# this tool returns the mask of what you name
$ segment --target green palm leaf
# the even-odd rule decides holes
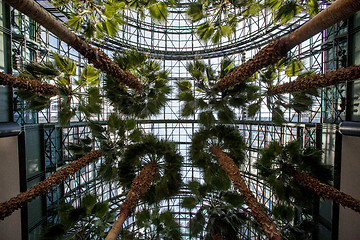
[[[191,3],[190,3],[189,7],[186,12],[190,18],[193,22],[196,22],[204,18],[205,16],[203,12],[204,11],[203,4],[200,2],[193,2]]]
[[[316,16],[314,15],[318,14],[319,10],[319,4],[317,0],[309,0],[308,3],[307,8],[308,12],[311,17]]]
[[[139,93],[127,88],[125,85],[121,84],[115,79],[109,76],[105,80],[105,84],[104,89],[106,90],[106,94],[113,106],[117,108],[122,113],[130,117],[143,118],[153,115],[158,114],[165,105],[168,99],[167,95],[171,93],[171,89],[168,85],[168,73],[160,68],[161,66],[159,62],[149,59],[147,55],[138,51],[131,51],[116,55],[115,61],[120,67],[137,75],[143,86],[143,91]]]
[[[166,22],[167,20],[168,12],[166,4],[164,2],[160,2],[160,1],[154,4],[149,7],[149,11],[151,18],[160,22]]]
[[[211,38],[215,31],[212,23],[207,22],[202,24],[197,27],[197,34],[199,35],[200,39],[207,41]]]
[[[281,24],[284,24],[290,21],[291,20],[301,12],[303,8],[295,1],[290,1],[283,4],[282,4],[280,8],[277,10],[274,21],[276,21],[274,22],[280,21]]]

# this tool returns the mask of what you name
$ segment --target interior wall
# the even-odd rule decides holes
[[[0,202],[5,201],[12,197],[16,196],[20,191],[19,167],[18,154],[18,139],[17,135],[12,137],[8,137],[0,138],[0,166],[1,164],[0,173]],[[17,240],[21,239],[21,217],[20,210],[17,210],[10,216],[6,218],[2,221],[0,221],[0,239],[13,240]]]
[[[332,230],[333,213],[332,209],[333,209],[332,201],[327,199],[320,198],[319,204],[318,215],[318,239],[332,239],[332,234],[333,228]],[[336,139],[336,125],[324,123],[321,128],[322,130],[321,145],[323,153],[323,163],[329,165],[334,166]]]
[[[360,158],[359,160],[360,152],[360,137],[349,136],[343,135],[342,140],[342,146],[341,169],[340,190],[352,196],[357,199],[360,199]],[[344,207],[340,206],[339,213],[339,240],[359,239],[360,233],[360,214],[354,211]]]

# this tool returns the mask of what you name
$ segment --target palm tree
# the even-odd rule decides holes
[[[21,99],[26,100],[26,108],[36,111],[39,111],[50,106],[50,98],[59,94],[59,89],[56,85],[52,85],[48,83],[60,75],[59,69],[56,69],[52,63],[42,63],[32,62],[25,65],[24,70],[20,74],[21,77],[28,78],[32,82],[36,84],[46,84],[51,88],[53,93],[49,95],[41,93],[35,93],[35,94],[27,89],[18,88],[16,93]]]
[[[212,146],[211,151],[217,158],[222,167],[232,181],[235,187],[242,195],[246,204],[248,205],[255,220],[259,227],[269,239],[283,239],[280,232],[277,228],[272,220],[267,214],[263,208],[259,203],[256,198],[251,191],[247,186],[245,181],[242,176],[238,168],[234,163],[233,159],[232,159],[217,146]]]
[[[248,221],[249,221],[247,209],[243,207],[243,199],[238,193],[231,191],[214,191],[210,185],[200,183],[196,181],[192,181],[187,185],[192,194],[190,196],[183,199],[181,206],[190,210],[196,208],[195,216],[191,218],[189,222],[190,234],[192,237],[196,237],[200,233],[205,230],[206,234],[205,238],[216,240],[228,239],[235,240],[240,239],[238,234],[240,227]]]
[[[262,8],[261,4],[256,1],[252,0],[242,0],[238,1],[230,0],[212,1],[199,0],[190,3],[188,8],[186,12],[192,22],[202,22],[197,28],[197,33],[201,39],[206,41],[210,40],[214,43],[218,43],[222,38],[222,37],[226,37],[230,38],[236,30],[237,23],[242,21],[245,18],[258,13]]]
[[[121,119],[115,112],[109,116],[107,123],[107,128],[106,128],[95,122],[91,122],[90,126],[93,136],[98,140],[103,151],[104,160],[98,170],[98,174],[104,181],[111,182],[119,181],[119,176],[118,171],[121,171],[122,163],[119,167],[119,161],[123,161],[120,159],[126,159],[130,143],[134,144],[139,144],[143,141],[148,142],[143,134],[141,130],[136,127],[137,122],[133,119]],[[151,163],[146,165],[134,182],[145,182],[149,184],[153,181],[154,173],[153,164]],[[127,195],[131,196],[131,192],[143,191],[143,189],[139,190],[136,185]],[[119,217],[118,221],[125,221],[128,216],[123,215],[124,218]],[[129,177],[129,172],[124,173],[125,178]],[[129,169],[129,167],[124,164],[123,168]],[[146,179],[150,177],[150,181]],[[133,198],[129,197],[130,201]],[[143,196],[143,193],[139,194]],[[155,170],[156,173],[157,166]],[[135,202],[136,207],[137,202]]]
[[[101,109],[101,100],[98,85],[100,80],[99,77],[99,73],[93,66],[89,65],[83,68],[80,78],[77,78],[76,69],[76,63],[72,60],[53,53],[54,63],[31,63],[25,66],[25,71],[21,73],[24,76],[32,79],[53,80],[56,84],[57,94],[60,100],[59,107],[59,121],[61,125],[67,125],[70,123],[70,119],[75,115],[77,111],[83,112],[88,119],[91,115],[100,113]],[[50,98],[48,96],[36,95],[23,91],[18,91],[18,95],[29,102],[28,108],[38,111],[48,106],[50,102]],[[76,101],[77,105],[74,104]]]
[[[330,199],[337,203],[350,208],[356,212],[360,212],[360,201],[355,199],[349,195],[338,190],[327,184],[331,180],[332,174],[328,166],[321,164],[321,151],[312,148],[300,149],[300,144],[297,142],[292,142],[283,147],[278,142],[272,142],[269,146],[262,151],[262,156],[256,164],[255,166],[259,169],[259,174],[274,188],[280,189],[285,199],[291,196],[300,202],[307,201],[303,198],[308,198],[309,190],[322,197]],[[297,187],[296,191],[290,191],[289,189],[293,190]],[[289,195],[284,196],[284,192]],[[306,196],[304,196],[304,192],[307,192]]]
[[[235,31],[237,23],[242,21],[247,18],[258,13],[267,6],[274,12],[274,22],[280,22],[280,24],[285,24],[291,20],[305,9],[306,9],[308,15],[312,17],[316,15],[319,11],[319,5],[318,1],[311,1],[293,0],[289,1],[277,0],[268,0],[263,3],[252,0],[235,0],[209,1],[200,0],[190,3],[186,12],[193,23],[203,21],[197,28],[197,33],[201,39],[206,41],[210,40],[214,43],[218,43],[222,37],[226,37],[230,38]]]
[[[26,65],[23,72],[21,72],[21,76],[36,84],[44,84],[48,81],[54,81],[56,86],[48,84],[44,86],[50,87],[53,92],[53,95],[35,94],[24,89],[18,89],[17,94],[21,99],[26,100],[27,108],[32,110],[39,111],[50,106],[50,98],[53,96],[58,95],[60,101],[59,106],[59,121],[61,125],[67,125],[70,123],[70,119],[75,115],[77,111],[84,113],[87,119],[93,114],[101,112],[101,100],[98,86],[99,82],[99,72],[92,67],[94,66],[88,65],[82,69],[80,78],[77,78],[76,71],[76,63],[72,60],[53,53],[54,63],[49,62],[41,63],[32,62]],[[74,104],[76,101],[77,105]]]
[[[93,162],[102,156],[102,150],[95,150],[72,162],[67,166],[63,168],[57,172],[51,175],[44,180],[38,183],[32,187],[12,198],[7,201],[0,203],[0,219],[2,220],[6,217],[11,215],[14,211],[26,205],[26,203],[31,201],[37,197],[42,195],[49,191],[53,187],[61,183],[90,163]]]
[[[315,0],[307,1],[297,0],[293,1],[293,0],[289,1],[277,0],[267,0],[265,3],[266,6],[270,8],[274,13],[274,22],[280,22],[280,24],[286,24],[305,9],[308,16],[312,17],[316,15],[319,11],[319,5],[328,3],[326,1],[323,3]]]
[[[168,6],[170,7],[174,7],[179,2],[176,0],[163,1],[157,0],[150,1],[132,0],[128,0],[126,1],[125,2],[125,6],[130,9],[137,11],[137,13],[140,17],[141,19],[145,19],[145,10],[147,10],[152,20],[160,23],[164,23],[167,21],[168,13]]]
[[[293,176],[296,181],[301,185],[311,190],[320,196],[325,198],[330,199],[337,203],[341,204],[342,206],[347,207],[359,213],[360,213],[360,201],[347,194],[342,192],[331,186],[321,182],[317,179],[308,175],[307,174],[296,169],[288,164],[284,166],[286,172],[292,176]]]
[[[133,144],[127,147],[124,157],[120,162],[118,166],[119,180],[122,186],[130,189],[124,202],[121,206],[118,218],[107,235],[106,240],[114,240],[119,234],[124,222],[134,211],[138,202],[142,197],[147,202],[151,204],[170,197],[176,194],[180,188],[182,182],[180,172],[182,157],[176,152],[174,144],[164,140],[157,140],[154,136],[150,135],[144,137],[140,143]],[[141,169],[140,173],[136,177],[136,171]]]
[[[197,113],[200,123],[207,127],[213,125],[216,120],[214,115],[216,114],[218,120],[222,123],[233,123],[236,117],[234,111],[231,107],[238,108],[245,106],[246,103],[252,100],[256,97],[255,92],[259,89],[253,83],[253,79],[248,79],[229,91],[222,93],[214,91],[210,91],[211,87],[215,85],[217,81],[223,77],[233,69],[234,65],[234,60],[229,58],[224,58],[221,62],[220,68],[217,75],[214,69],[203,61],[198,59],[188,64],[187,69],[195,81],[194,87],[190,81],[180,80],[177,84],[179,88],[178,98],[185,102],[182,106],[181,112],[182,116],[187,117]]]
[[[317,224],[316,220],[314,218],[314,207],[318,198],[313,198],[312,205],[306,206],[299,206],[296,201],[288,199],[285,201],[278,199],[277,203],[273,206],[272,211],[277,224],[280,226],[282,233],[285,239],[308,240],[313,239],[312,236],[315,232]],[[305,197],[311,197],[306,195]]]
[[[67,8],[68,12],[70,9],[69,19],[66,23],[69,27],[75,31],[80,33],[84,36],[90,39],[96,38],[97,40],[102,39],[106,36],[113,36],[117,34],[119,30],[119,26],[124,23],[122,15],[125,8],[126,7],[125,2],[112,2],[100,0],[98,1],[68,0],[54,0],[50,2],[56,7],[68,6]]]
[[[125,24],[127,19],[124,13],[124,9],[131,9],[137,11],[142,19],[146,18],[143,10],[147,9],[152,19],[161,23],[167,20],[168,13],[167,4],[174,5],[176,1],[161,2],[163,1],[139,1],[135,0],[125,1],[113,1],[101,0],[97,1],[81,0],[55,0],[51,2],[57,7],[66,6],[72,11],[69,15],[69,20],[65,23],[75,31],[80,33],[86,37],[89,38],[103,39],[106,35],[111,36],[116,36],[120,29],[120,25]]]
[[[97,172],[104,182],[112,182],[116,181],[117,177],[117,166],[119,159],[123,158],[126,149],[128,144],[135,143],[140,143],[143,137],[143,132],[137,127],[137,123],[134,119],[128,118],[130,119],[120,118],[115,112],[109,116],[105,127],[96,122],[90,122],[89,126],[91,130],[92,136],[100,143],[100,147],[103,151],[103,160]]]
[[[72,203],[64,203],[59,205],[58,210],[58,214],[60,218],[60,223],[52,225],[46,228],[39,239],[40,240],[72,239],[76,240],[87,239],[97,239],[104,238],[105,231],[114,221],[115,215],[114,211],[109,211],[109,203],[106,201],[100,203],[95,195],[85,195],[81,200],[80,206],[74,207]]]
[[[147,207],[140,211],[136,213],[135,218],[135,224],[134,229],[136,229],[136,232],[129,231],[122,228],[121,235],[121,239],[141,240],[148,239],[180,240],[181,238],[180,226],[179,225],[174,218],[174,214],[169,210],[161,211],[156,205],[154,208],[152,206],[151,209]]]
[[[273,94],[272,89],[276,84],[279,79],[280,72],[285,70],[285,74],[289,77],[292,77],[298,75],[304,76],[311,75],[313,72],[302,72],[303,68],[302,62],[298,60],[293,60],[288,63],[288,59],[283,59],[275,65],[270,65],[264,70],[260,70],[257,75],[261,86],[256,94],[257,97],[255,101],[247,106],[248,117],[253,117],[261,108],[261,106],[266,106],[272,114],[272,120],[275,124],[280,125],[286,121],[284,115],[284,110],[288,109],[292,109],[299,113],[310,110],[313,103],[313,96],[317,96],[318,92],[315,90],[310,90],[292,93],[290,99],[277,94]]]
[[[118,53],[115,57],[115,62],[123,69],[133,72],[140,80],[144,90],[140,93],[127,88],[124,84],[119,84],[113,77],[107,77],[105,80],[105,84],[104,88],[106,91],[106,95],[110,100],[111,104],[115,107],[122,113],[128,116],[136,118],[145,118],[153,115],[158,114],[167,101],[167,95],[171,93],[171,88],[167,85],[168,81],[168,73],[161,69],[160,63],[154,60],[149,59],[147,55],[138,51],[129,51],[122,54]]]
[[[281,234],[270,217],[268,215],[247,186],[245,181],[242,176],[238,167],[244,158],[244,149],[245,145],[241,136],[237,130],[231,127],[218,125],[208,129],[202,129],[193,135],[190,151],[190,155],[191,159],[196,166],[204,169],[204,173],[205,181],[210,184],[213,182],[216,175],[222,175],[226,174],[233,183],[234,187],[239,191],[250,209],[255,221],[263,233],[270,239],[282,239]],[[221,149],[227,149],[227,153],[226,153]],[[218,172],[222,169],[221,173]],[[214,158],[215,155],[216,161]]]
[[[88,59],[89,63],[91,63],[97,68],[101,70],[114,77],[118,81],[140,92],[142,88],[141,84],[134,75],[129,72],[124,71],[109,58],[104,52],[99,49],[94,48],[89,44],[82,40],[65,26],[61,23],[56,20],[52,15],[42,8],[39,4],[32,0],[6,0],[5,2],[7,3],[40,24],[54,34],[60,39],[76,50],[86,58]]]
[[[316,88],[325,87],[338,84],[339,83],[356,79],[360,77],[360,66],[354,65],[349,67],[340,69],[323,74],[313,75],[315,76],[302,77],[298,77],[295,81],[289,82],[276,86],[271,87],[269,90],[270,93],[274,95],[286,93],[290,93],[307,90]]]
[[[34,93],[40,96],[52,97],[57,95],[57,91],[58,91],[57,87],[53,85],[43,81],[33,80],[25,77],[17,76],[13,76],[9,74],[0,73],[0,85],[3,85],[23,90],[32,93]]]
[[[274,64],[287,55],[287,54],[292,48],[320,32],[340,21],[346,19],[355,13],[360,10],[360,2],[357,0],[337,0],[305,24],[290,34],[272,42],[259,51],[254,57],[235,69],[227,75],[213,87],[222,91],[241,82],[245,79],[253,75],[257,71],[269,65]]]
[[[265,148],[261,152],[261,156],[254,165],[258,170],[258,175],[269,185],[273,192],[277,196],[278,204],[273,209],[274,217],[281,223],[284,236],[290,239],[310,239],[315,230],[315,223],[313,217],[314,208],[318,205],[318,196],[310,191],[296,182],[293,177],[287,174],[282,170],[283,163],[290,163],[300,169],[317,176],[324,182],[329,183],[332,178],[331,167],[321,164],[321,151],[314,148],[309,148],[302,150],[299,142],[291,142],[283,147],[276,142],[272,142]]]

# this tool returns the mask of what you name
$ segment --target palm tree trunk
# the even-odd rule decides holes
[[[303,172],[297,170],[292,166],[287,164],[283,167],[287,173],[294,177],[297,182],[301,185],[306,187],[310,189],[318,195],[325,198],[330,199],[337,203],[341,204],[342,206],[347,207],[359,213],[360,213],[360,201],[347,194],[340,191],[333,187],[326,184],[320,182],[319,180],[312,177]]]
[[[287,49],[284,42],[279,39],[272,42],[262,49],[251,59],[250,59],[243,64],[233,70],[223,78],[219,81],[216,84],[211,90],[217,90],[222,91],[227,89],[232,86],[233,86],[250,77],[257,71],[267,66],[275,63],[287,55],[287,52],[291,49]]]
[[[314,17],[309,21],[286,37],[285,37],[287,44],[286,44],[289,50],[297,45],[310,38],[316,34],[322,31],[343,20],[347,19],[358,11],[360,10],[360,0],[337,0],[328,7]]]
[[[257,200],[251,191],[247,186],[245,181],[242,176],[239,169],[231,158],[225,153],[221,150],[219,146],[213,146],[210,150],[216,157],[221,166],[235,186],[239,191],[243,197],[245,202],[250,209],[253,216],[256,222],[263,233],[271,240],[278,240],[283,239],[280,231],[275,225],[272,219],[268,216],[266,212]]]
[[[120,213],[118,218],[110,230],[105,240],[115,240],[119,234],[122,228],[124,222],[132,213],[135,209],[140,198],[145,195],[151,186],[152,181],[154,180],[155,176],[158,166],[156,161],[152,161],[146,165],[141,171],[138,176],[134,179],[132,183],[131,188],[124,202],[120,208]]]
[[[360,0],[338,0],[318,14],[305,24],[290,34],[274,41],[262,49],[252,58],[228,74],[216,84],[213,88],[222,91],[236,84],[253,75],[257,71],[261,69],[277,62],[282,58],[286,56],[287,52],[297,45],[308,39],[318,33],[328,28],[338,22],[346,19],[360,10]]]
[[[30,92],[37,94],[40,94],[45,95],[50,97],[55,96],[57,95],[57,91],[58,91],[57,87],[46,82],[41,82],[36,80],[32,80],[28,78],[13,76],[9,74],[0,73],[0,85],[5,85],[11,87],[16,88]]]
[[[103,152],[102,150],[95,150],[76,160],[72,162],[72,163],[53,174],[44,180],[38,183],[34,186],[21,193],[7,201],[0,204],[0,219],[2,220],[6,217],[11,215],[14,211],[26,205],[26,203],[31,201],[38,196],[43,195],[53,187],[63,182],[71,176],[80,170],[85,166],[101,157]]]
[[[289,93],[311,89],[316,88],[325,87],[338,84],[342,82],[349,81],[356,79],[360,77],[360,65],[354,65],[347,68],[340,69],[323,74],[316,75],[303,78],[298,78],[294,81],[286,83],[270,88],[269,91],[272,94],[278,94]]]
[[[121,83],[126,85],[138,91],[141,91],[143,85],[137,79],[134,75],[127,71],[123,71],[120,67],[111,60],[104,52],[97,48],[93,48],[90,44],[82,40],[76,35],[72,32],[64,25],[57,20],[49,13],[33,0],[5,0],[6,3],[15,8],[37,22],[48,30],[54,34],[60,39],[76,50],[86,58],[88,59],[89,63],[91,63],[97,68],[105,72],[110,75],[116,79]]]

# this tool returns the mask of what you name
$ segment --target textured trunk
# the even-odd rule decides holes
[[[124,222],[132,213],[135,209],[140,198],[145,195],[148,190],[151,186],[151,184],[155,177],[156,172],[158,168],[157,162],[153,161],[145,166],[141,171],[138,176],[134,179],[132,183],[131,188],[124,202],[120,208],[120,213],[118,218],[110,230],[105,240],[115,240],[119,234],[121,230],[122,226]]]
[[[281,59],[286,56],[288,50],[286,49],[285,42],[280,40],[276,40],[262,49],[251,59],[250,59],[240,66],[233,70],[218,82],[217,81],[216,85],[212,88],[220,91],[225,90],[233,86],[250,77],[257,71],[269,65],[276,63]]]
[[[16,88],[37,94],[39,94],[49,96],[56,96],[57,94],[57,87],[48,83],[35,80],[32,80],[28,78],[13,76],[9,74],[0,73],[0,85],[5,85],[11,87]]]
[[[261,69],[277,62],[281,59],[286,56],[287,52],[291,49],[287,49],[284,41],[279,40],[275,40],[275,41],[271,43],[262,49],[251,59],[250,59],[240,66],[236,68],[228,74],[218,82],[213,89],[220,90],[220,91],[225,90],[232,86],[233,86],[250,77],[257,71]]]
[[[289,165],[285,165],[285,171],[295,178],[296,181],[301,185],[306,187],[310,189],[318,195],[324,198],[330,199],[337,203],[341,204],[342,206],[347,207],[359,213],[360,213],[360,201],[347,194],[340,191],[333,187],[326,184],[322,183],[318,180],[302,172],[297,170],[293,167]]]
[[[286,56],[287,52],[297,45],[308,39],[318,33],[328,28],[338,22],[346,19],[360,10],[360,0],[338,0],[321,12],[305,24],[290,34],[271,43],[259,51],[254,57],[235,69],[218,82],[214,89],[217,89],[221,91],[233,86],[251,76],[257,71],[269,65],[274,64],[282,58]]]
[[[76,35],[72,32],[64,25],[57,20],[49,13],[33,0],[5,0],[6,3],[18,10],[37,22],[44,27],[54,34],[60,39],[65,42],[76,50],[86,58],[91,63],[97,68],[105,72],[113,77],[119,81],[120,83],[125,84],[134,89],[138,91],[142,90],[142,85],[132,73],[124,71],[116,64],[102,51],[100,49],[94,48],[89,44],[81,39]]]
[[[328,7],[314,17],[309,21],[293,32],[286,37],[287,45],[289,50],[297,45],[310,38],[316,34],[328,28],[341,21],[347,19],[358,11],[360,10],[360,0],[337,0]]]
[[[235,186],[239,191],[243,197],[246,204],[250,209],[253,216],[256,222],[263,233],[271,240],[278,240],[283,239],[280,230],[276,227],[274,223],[260,204],[247,186],[245,181],[242,176],[239,169],[235,164],[233,160],[217,146],[211,147],[211,151],[216,157],[221,166]]]
[[[53,174],[44,180],[38,183],[34,186],[21,193],[7,201],[0,204],[0,219],[2,220],[6,217],[11,215],[14,211],[24,206],[28,202],[32,201],[36,197],[44,194],[52,188],[56,186],[64,181],[90,163],[96,160],[102,156],[102,150],[97,150],[91,152],[80,158],[72,162],[72,163]]]
[[[347,68],[337,69],[339,70],[329,72],[325,74],[321,74],[307,77],[303,78],[298,78],[294,81],[286,83],[273,87],[269,90],[271,94],[278,94],[289,93],[306,90],[310,89],[315,88],[325,87],[338,84],[342,82],[349,81],[360,78],[360,65],[355,65]]]
[[[125,221],[131,214],[131,213],[129,210],[125,209],[121,209],[118,219],[116,220],[108,234],[105,240],[107,240],[111,239],[115,240],[119,234],[122,228],[122,226]]]

